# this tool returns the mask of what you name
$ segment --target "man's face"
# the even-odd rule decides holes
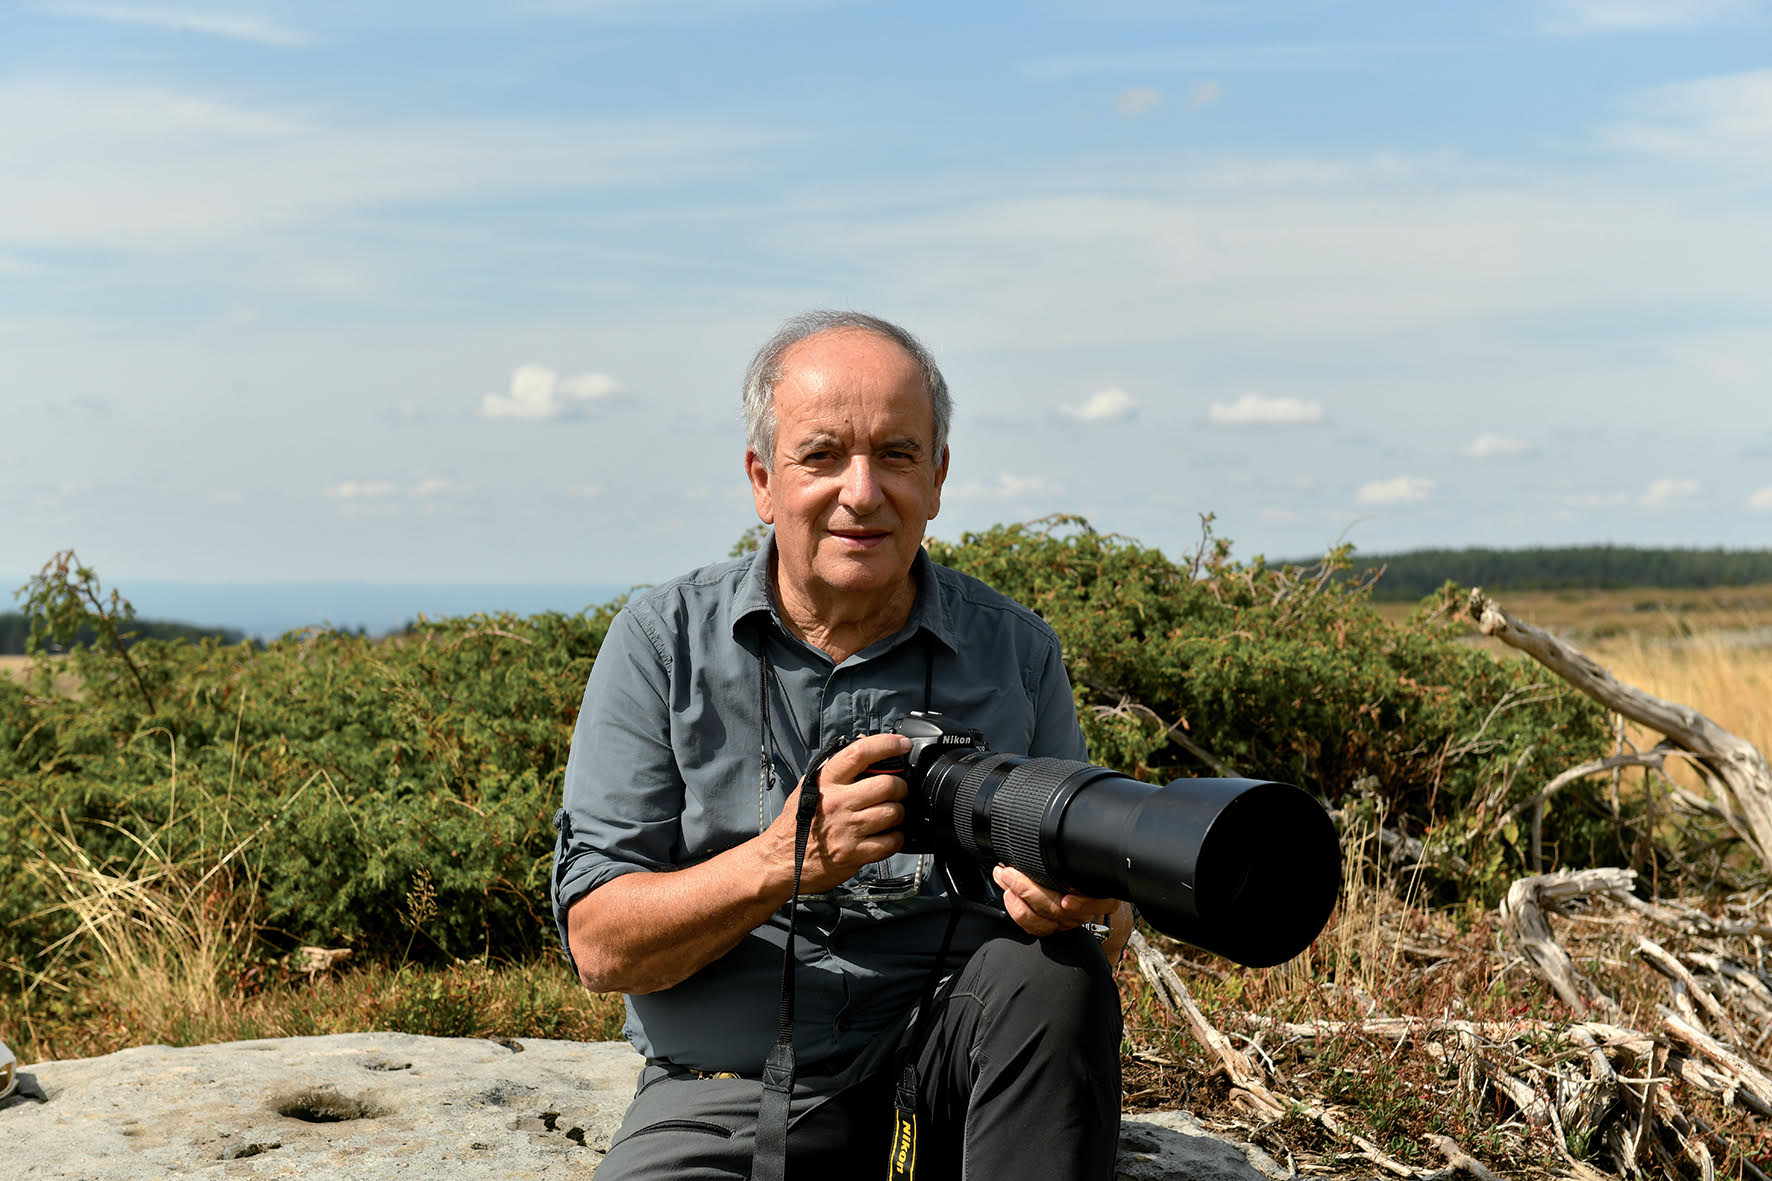
[[[867,601],[902,585],[923,537],[926,522],[937,515],[948,455],[933,455],[933,409],[920,367],[891,340],[862,330],[838,329],[807,338],[789,350],[773,395],[777,425],[772,472],[753,451],[745,459],[759,517],[775,527],[779,577],[797,598],[818,606]]]

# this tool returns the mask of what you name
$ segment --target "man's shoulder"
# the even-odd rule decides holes
[[[664,620],[673,620],[685,617],[701,617],[738,596],[753,564],[753,556],[748,554],[703,566],[637,591],[626,603],[627,609],[643,616]]]
[[[989,622],[988,632],[1008,631],[1039,643],[1058,644],[1058,636],[1045,619],[1029,608],[978,579],[930,560],[928,568],[940,583],[943,604],[953,626],[960,632],[977,631],[981,622]]]

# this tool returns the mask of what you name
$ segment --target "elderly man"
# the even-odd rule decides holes
[[[647,1059],[632,1108],[598,1170],[599,1180],[746,1176],[757,1139],[762,1070],[777,1035],[795,870],[795,817],[801,774],[833,736],[864,733],[824,763],[804,863],[792,955],[792,1042],[799,1052],[786,1151],[792,1164],[911,1165],[894,1111],[915,1106],[917,1173],[998,1177],[1112,1177],[1119,1116],[1119,1001],[1108,964],[1130,932],[1130,909],[1115,901],[1060,894],[1003,865],[990,876],[903,850],[904,780],[869,769],[909,750],[908,739],[875,732],[912,710],[934,709],[984,733],[993,750],[1075,759],[1087,757],[1056,636],[1037,616],[974,580],[932,563],[920,546],[947,476],[950,399],[934,359],[902,328],[862,314],[814,312],[790,320],[754,359],[744,387],[745,463],[759,517],[774,530],[756,555],[697,570],[634,598],[611,624],[586,690],[565,779],[552,894],[563,941],[586,988],[627,993],[627,1035]],[[1100,918],[1112,918],[1105,948],[1096,944]]]

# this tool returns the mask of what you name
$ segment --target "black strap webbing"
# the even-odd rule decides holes
[[[794,877],[793,892],[788,905],[788,928],[784,950],[778,1037],[765,1059],[762,1078],[762,1091],[751,1175],[753,1181],[784,1181],[790,1104],[797,1070],[793,1040],[794,1012],[794,948],[800,887],[810,830],[819,802],[819,777],[826,762],[851,741],[847,736],[836,736],[815,756],[802,779],[795,823]]]

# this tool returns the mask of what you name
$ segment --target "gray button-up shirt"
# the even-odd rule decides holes
[[[566,770],[553,875],[553,905],[563,945],[571,903],[621,874],[685,868],[757,836],[776,816],[814,753],[834,735],[881,729],[913,709],[932,708],[983,732],[992,750],[1080,760],[1087,757],[1056,635],[1037,615],[979,582],[918,555],[913,570],[919,593],[905,628],[838,664],[782,627],[768,574],[771,541],[753,556],[709,566],[651,589],[629,602],[612,623],[589,678]],[[846,1058],[893,1024],[914,1004],[939,950],[951,903],[929,855],[900,854],[869,866],[839,889],[803,901],[796,941],[796,1046],[802,1067]],[[775,1037],[787,911],[785,907],[728,953],[672,988],[627,999],[627,1034],[640,1053],[704,1071],[757,1072]],[[946,966],[951,970],[987,939],[1013,927],[1004,913],[965,910]],[[762,775],[761,659],[769,663],[773,777]]]

